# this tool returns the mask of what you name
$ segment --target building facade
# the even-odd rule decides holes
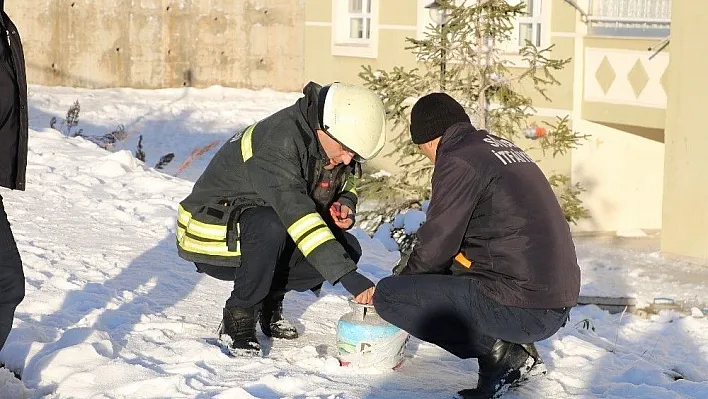
[[[708,108],[708,79],[705,74],[708,69],[708,44],[704,41],[708,34],[708,2],[694,2],[675,0],[672,5],[671,50],[671,63],[666,81],[669,91],[665,129],[665,148],[662,241],[662,252],[669,254],[675,254],[691,259],[708,260],[708,155],[708,134],[705,115]]]
[[[515,33],[521,39],[530,38],[541,48],[553,44],[553,58],[572,58],[571,63],[555,75],[562,83],[549,91],[552,103],[540,98],[533,99],[539,120],[552,120],[556,117],[570,116],[573,130],[592,136],[567,156],[555,159],[543,158],[540,164],[546,173],[569,173],[573,183],[581,183],[586,189],[582,200],[592,216],[573,227],[576,232],[610,232],[641,229],[650,231],[661,229],[664,175],[664,132],[666,124],[667,93],[670,46],[658,52],[654,50],[670,32],[671,0],[525,0],[531,13],[518,21]],[[363,64],[390,71],[394,66],[415,67],[414,56],[404,49],[406,37],[420,37],[432,21],[427,6],[432,0],[307,0],[305,16],[305,77],[324,82],[336,80],[361,83],[358,76]],[[378,159],[377,166],[391,170],[395,159]]]

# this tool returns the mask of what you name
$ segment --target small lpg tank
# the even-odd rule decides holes
[[[409,339],[409,334],[397,327],[387,322],[377,315],[373,306],[359,304],[350,300],[351,311],[342,316],[337,325],[337,346],[340,365],[345,366],[365,368],[395,369],[403,362],[405,346]]]

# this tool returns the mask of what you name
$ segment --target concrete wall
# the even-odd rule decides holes
[[[708,134],[706,126],[706,109],[708,105],[708,81],[705,77],[708,66],[708,47],[704,39],[708,34],[708,2],[695,2],[673,1],[672,5],[671,48],[671,58],[668,70],[668,101],[665,146],[665,170],[663,216],[662,249],[665,253],[700,259],[704,261],[708,260],[708,157],[705,152],[708,147]]]
[[[6,11],[17,24],[24,41],[29,83],[95,88],[118,87],[153,88],[217,85],[254,88],[268,87],[280,90],[299,90],[303,85],[305,0],[251,0],[245,1],[213,0],[115,0],[108,2],[93,0],[25,0],[5,2]]]

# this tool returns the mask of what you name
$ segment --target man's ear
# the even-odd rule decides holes
[[[425,150],[428,151],[432,150],[433,142],[434,141],[429,141],[422,144],[422,145]]]

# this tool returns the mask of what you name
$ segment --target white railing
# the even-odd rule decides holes
[[[604,35],[635,36],[658,37],[667,35],[670,29],[671,13],[671,0],[591,0],[588,20],[591,34]]]

